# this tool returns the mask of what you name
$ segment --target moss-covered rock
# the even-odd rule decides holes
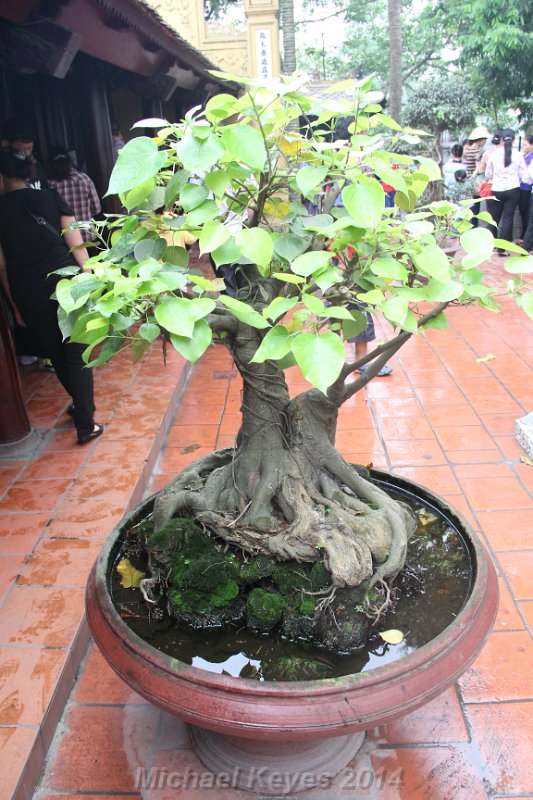
[[[253,589],[248,596],[246,604],[248,626],[256,633],[263,636],[268,634],[281,621],[286,604],[286,601],[279,592],[269,591],[258,587]]]
[[[270,660],[263,665],[263,672],[265,679],[278,681],[315,680],[331,677],[335,674],[334,667],[325,661],[309,658],[305,658],[293,656],[288,656]]]

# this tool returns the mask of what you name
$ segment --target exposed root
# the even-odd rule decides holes
[[[328,595],[316,604],[316,613],[320,614],[324,612],[326,608],[329,608],[336,594],[337,587],[334,586]]]

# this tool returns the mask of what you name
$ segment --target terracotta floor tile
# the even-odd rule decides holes
[[[346,453],[341,450],[341,454],[346,461],[351,464],[367,465],[371,464],[376,469],[380,469],[386,471],[390,471],[390,464],[382,448],[380,447],[373,447],[371,450],[363,453]]]
[[[90,648],[88,657],[83,669],[75,690],[73,701],[79,704],[108,704],[112,705],[139,704],[147,702],[122,681],[114,671],[110,668],[98,649],[93,643]]]
[[[200,425],[205,424],[214,425],[218,425],[222,417],[223,407],[223,403],[196,404],[192,405],[187,403],[187,395],[185,395],[183,405],[181,403],[172,427],[184,425]]]
[[[469,737],[455,688],[451,687],[438,697],[420,708],[398,719],[377,727],[370,729],[368,733],[369,741],[374,745],[417,744],[430,742],[434,744],[469,741]]]
[[[529,599],[533,599],[533,550],[519,550],[510,552],[498,552],[498,560],[509,582],[512,591],[515,597],[522,600]]]
[[[477,765],[468,748],[463,746],[388,749],[379,749],[371,752],[371,758],[375,773],[379,778],[375,784],[377,799],[383,800],[487,800],[487,795],[483,787],[482,777],[478,772]],[[396,784],[401,780],[401,786]]]
[[[500,594],[498,612],[494,628],[495,631],[502,630],[516,630],[523,629],[524,625],[516,606],[515,601],[508,589],[503,579],[499,577],[499,588]]]
[[[533,749],[533,729],[531,722],[533,715],[533,702],[527,703],[508,703],[467,705],[467,712],[472,724],[474,739],[479,749],[484,769],[491,791],[511,798],[530,794],[533,783],[533,760],[531,756]]]
[[[26,559],[26,555],[18,554],[8,554],[10,555],[0,554],[0,606],[5,596],[11,587],[15,582],[18,575]]]
[[[360,403],[355,406],[346,408],[341,408],[339,415],[337,427],[337,433],[346,430],[368,429],[373,427],[373,419],[368,404]]]
[[[386,442],[386,447],[389,459],[393,466],[442,465],[446,464],[446,459],[441,448],[436,440],[413,440],[415,441],[402,440],[396,441],[388,439]]]
[[[522,615],[526,622],[531,634],[533,635],[533,601],[523,601],[518,603],[518,606]]]
[[[0,725],[39,725],[50,701],[66,657],[66,652],[62,649],[3,647],[0,656]]]
[[[81,447],[76,451],[68,451],[60,453],[51,452],[45,453],[31,463],[24,473],[24,480],[37,479],[62,478],[70,478],[74,477],[87,457],[87,453]]]
[[[443,495],[447,503],[449,503],[450,507],[463,516],[466,520],[473,528],[474,530],[478,530],[479,526],[472,512],[464,495],[460,495],[447,493]]]
[[[415,416],[420,413],[420,405],[415,399],[407,398],[392,399],[374,398],[371,401],[372,405],[380,419],[390,417],[398,418],[401,417],[410,417]]]
[[[223,417],[218,430],[218,435],[225,435],[227,434],[235,436],[238,432],[240,428],[242,420],[242,416],[239,414],[228,414]]]
[[[524,450],[513,436],[498,436],[494,438],[496,443],[507,460],[518,462],[525,454]]]
[[[533,508],[533,500],[530,494],[521,487],[516,479],[505,477],[492,477],[490,478],[461,478],[460,481],[472,507],[475,511],[504,510],[519,508]]]
[[[154,752],[153,767],[162,774],[172,774],[176,776],[183,776],[186,785],[177,789],[170,785],[160,788],[145,788],[143,796],[145,800],[176,800],[177,796],[181,800],[208,800],[212,796],[213,800],[259,800],[259,796],[256,792],[227,788],[217,782],[216,776],[205,768],[192,750],[181,749],[174,751],[165,749]],[[202,780],[205,788],[201,788],[200,780]],[[305,795],[299,795],[304,800]]]
[[[101,548],[101,542],[84,539],[53,539],[47,538],[38,544],[34,552],[25,565],[18,580],[18,585],[34,585],[66,587],[85,587],[89,572]]]
[[[68,479],[58,479],[38,480],[18,481],[4,496],[0,503],[0,511],[23,512],[37,512],[52,511],[69,487],[72,481]]]
[[[46,777],[47,788],[57,791],[84,792],[134,792],[137,767],[147,767],[150,751],[150,747],[155,734],[158,712],[155,708],[145,704],[136,706],[118,707],[102,706],[98,707],[76,706],[71,708],[66,718],[67,732],[59,743],[56,756]]]
[[[447,458],[450,464],[454,465],[501,462],[501,450],[494,448],[474,451],[466,450],[446,450]]]
[[[440,428],[450,426],[454,427],[461,426],[479,426],[480,419],[470,405],[451,405],[440,403],[424,403],[424,410],[431,424],[436,428]]]
[[[167,438],[167,447],[178,447],[182,448],[197,445],[201,447],[214,447],[218,431],[218,425],[205,424],[203,425],[192,425],[174,426],[170,431]]]
[[[533,529],[533,509],[517,510],[507,511],[478,511],[476,515],[484,533],[495,550],[523,550],[533,546],[533,539],[531,533]]]
[[[448,426],[440,428],[436,428],[435,432],[442,446],[447,450],[481,450],[494,448],[494,440],[487,434],[482,426],[472,426],[465,427],[461,426],[456,427],[452,426]]]
[[[16,480],[22,472],[23,466],[12,467],[0,465],[0,496],[10,488],[10,487]]]
[[[372,398],[386,398],[392,395],[396,398],[410,398],[415,401],[415,389],[405,381],[398,381],[394,373],[389,380],[387,375],[387,380],[377,381],[370,382],[365,388],[366,395]]]
[[[231,448],[235,446],[236,440],[236,435],[228,434],[223,435],[218,435],[216,442],[216,449]]]
[[[427,487],[439,495],[456,494],[460,494],[461,490],[450,468],[446,466],[419,466],[415,467],[398,467],[394,469],[394,473],[416,482]]]
[[[68,402],[68,398],[62,396],[60,397],[35,397],[28,401],[26,408],[32,427],[41,428],[52,427],[55,422],[63,412]]]
[[[516,414],[512,412],[502,413],[489,413],[480,415],[481,422],[490,433],[496,436],[510,436],[514,434],[514,430],[516,419]]]
[[[60,505],[45,533],[46,538],[68,538],[81,539],[85,537],[100,539],[107,536],[120,519],[124,516],[125,510],[124,502],[119,503],[101,502],[97,500],[75,499],[66,498]]]
[[[462,480],[466,478],[474,478],[481,479],[497,477],[514,477],[515,474],[511,465],[504,463],[500,458],[499,463],[491,464],[492,463],[481,464],[467,464],[459,466],[454,470],[458,479]]]
[[[144,493],[144,497],[148,497],[158,492],[166,486],[169,482],[176,473],[167,473],[153,476],[148,485]]]
[[[533,497],[533,468],[531,465],[524,463],[516,463],[514,466],[514,472],[519,478],[521,482],[527,490],[531,492]],[[522,450],[522,455],[524,454]]]
[[[161,424],[161,414],[156,414],[146,413],[141,417],[133,416],[127,416],[117,413],[106,428],[104,432],[105,440],[135,439],[155,436]]]
[[[434,433],[432,428],[428,421],[423,417],[401,417],[397,419],[390,417],[386,417],[379,420],[379,428],[386,440],[406,440],[411,441],[417,439],[430,439],[434,438]]]
[[[376,446],[381,448],[379,437],[374,429],[368,429],[344,430],[337,432],[336,441],[337,448],[342,452],[364,452],[371,449]]]
[[[105,464],[100,466],[86,467],[81,473],[70,490],[68,495],[70,499],[75,498],[105,500],[112,503],[117,503],[123,500],[127,502],[139,480],[140,470],[137,466],[128,469]]]
[[[425,405],[427,403],[431,404],[440,403],[450,406],[458,405],[462,407],[465,403],[465,396],[459,389],[449,386],[444,387],[426,388],[417,388],[416,391],[417,396],[421,403]]]
[[[4,798],[12,798],[23,769],[35,743],[38,735],[38,727],[0,727],[0,761],[2,765],[0,772],[0,796]]]
[[[531,668],[533,657],[533,642],[527,631],[497,632],[492,633],[480,654],[468,671],[461,677],[459,682],[465,702],[481,702],[515,700],[533,697],[533,672]]]
[[[186,448],[178,447],[169,447],[164,450],[160,458],[158,465],[159,470],[162,472],[175,474],[184,468],[188,464],[204,455],[206,455],[212,451],[213,447],[199,447],[186,453]]]
[[[18,514],[0,513],[0,553],[9,553],[16,554],[29,553],[42,533],[50,515],[37,513],[31,514]]]
[[[73,427],[65,430],[54,430],[43,449],[43,453],[71,450],[79,451],[80,447],[77,443],[75,430]],[[84,448],[85,452],[88,448]]]
[[[475,411],[480,415],[491,413],[506,412],[515,412],[518,417],[523,415],[523,410],[517,401],[509,395],[502,395],[495,397],[480,397],[471,399],[471,404]]]
[[[71,644],[83,614],[84,604],[84,590],[75,588],[65,589],[25,586],[15,586],[4,603],[0,617],[0,643],[11,644],[23,644],[50,647],[66,647]]]
[[[86,462],[86,466],[90,467],[102,464],[116,464],[126,467],[134,461],[137,463],[143,463],[149,456],[153,443],[153,437],[142,438],[133,440],[106,440],[102,437],[97,443],[96,447],[92,450]]]

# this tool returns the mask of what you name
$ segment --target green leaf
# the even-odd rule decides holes
[[[262,329],[270,327],[269,323],[264,318],[264,317],[247,304],[226,295],[221,295],[218,300],[226,306],[239,321],[258,329]]]
[[[496,238],[494,240],[494,247],[503,249],[521,255],[527,256],[528,252],[518,245],[512,242]]]
[[[281,325],[276,325],[268,331],[263,339],[261,344],[251,360],[252,363],[262,363],[267,360],[276,360],[284,358],[290,352],[291,348],[292,338],[287,329]]]
[[[332,216],[328,214],[317,214],[303,220],[303,226],[305,230],[314,230],[319,231],[323,228],[329,227],[334,220]]]
[[[194,320],[198,320],[208,315],[216,306],[216,301],[211,298],[195,298],[189,301],[189,308],[191,315]]]
[[[428,300],[432,302],[450,302],[460,298],[464,293],[464,286],[460,281],[449,280],[442,282],[435,279],[430,279],[425,289],[425,295]]]
[[[383,302],[385,298],[383,292],[378,289],[373,289],[367,292],[359,292],[356,294],[357,300],[366,303],[377,306],[380,306]]]
[[[370,264],[370,269],[376,276],[391,280],[399,280],[403,282],[406,281],[408,274],[407,270],[403,264],[391,257],[382,256],[378,258]]]
[[[57,300],[61,308],[63,308],[65,312],[69,313],[74,310],[74,301],[71,294],[71,289],[72,283],[70,279],[61,279],[56,286],[55,292]]]
[[[342,321],[341,325],[344,338],[349,339],[353,338],[364,331],[367,326],[368,322],[366,315],[360,311],[352,310],[351,313],[352,320],[347,319]]]
[[[444,313],[442,312],[435,317],[431,319],[424,324],[423,329],[430,328],[428,329],[447,330],[448,328],[448,320]]]
[[[495,240],[492,234],[488,229],[479,227],[470,229],[462,233],[460,239],[460,244],[469,256],[462,259],[462,265],[466,268],[470,268],[475,266],[490,258],[493,250]],[[467,257],[472,255],[472,258]]]
[[[331,253],[324,251],[310,251],[299,256],[292,262],[291,269],[295,274],[306,277],[312,274],[316,271],[323,268],[328,265],[331,259]]]
[[[131,351],[132,355],[133,363],[139,361],[150,346],[150,342],[142,337],[135,335],[131,341]]]
[[[296,285],[300,284],[305,283],[305,278],[300,276],[293,275],[289,273],[283,273],[277,272],[272,274],[272,277],[278,280]]]
[[[160,152],[156,143],[148,137],[136,137],[125,144],[119,152],[117,161],[112,172],[107,195],[116,194],[127,192],[154,177],[165,163],[167,155],[164,151]]]
[[[321,334],[303,333],[297,335],[293,341],[292,350],[297,363],[306,379],[314,386],[325,393],[339,376],[345,361],[343,342],[340,337],[330,331]]]
[[[211,255],[216,266],[218,267],[225,264],[233,264],[239,261],[241,257],[241,253],[235,242],[234,238],[230,237],[225,243],[214,250]]]
[[[255,264],[265,267],[269,265],[273,255],[274,249],[274,245],[270,235],[266,230],[256,227],[254,228],[244,228],[235,235],[235,243],[243,255]]]
[[[209,197],[209,190],[205,185],[187,184],[183,188],[180,194],[180,204],[186,212],[193,210],[202,204]]]
[[[194,137],[191,130],[187,129],[185,135],[181,141],[177,143],[176,150],[181,161],[184,167],[192,173],[197,174],[209,169],[219,160],[224,153],[224,148],[221,142],[215,135],[211,134],[206,138],[202,139]]]
[[[261,132],[247,124],[233,127],[222,128],[222,140],[232,159],[242,162],[257,170],[263,170],[267,157],[264,141]]]
[[[224,226],[221,222],[214,220],[205,224],[200,234],[199,241],[200,253],[202,254],[211,252],[222,246],[230,238],[231,234],[228,228]]]
[[[324,315],[325,309],[323,301],[317,297],[311,294],[303,293],[301,297],[303,303],[313,314],[317,315]]]
[[[297,298],[276,297],[262,312],[263,316],[267,319],[274,321],[281,317],[293,308],[299,302]]]
[[[213,220],[221,212],[216,202],[212,200],[206,200],[203,204],[187,214],[187,224],[192,227],[196,227]]]
[[[200,319],[195,323],[191,338],[185,337],[170,333],[170,339],[172,344],[177,351],[188,361],[193,365],[201,357],[208,347],[212,340],[212,332],[210,327],[204,319]]]
[[[533,257],[529,255],[524,257],[509,257],[503,265],[505,270],[511,274],[525,274],[533,272]]]
[[[524,311],[533,321],[533,294],[530,292],[519,295],[516,299],[517,305],[524,310]]]
[[[413,260],[418,270],[428,276],[444,282],[450,279],[450,267],[448,259],[442,250],[435,244],[426,246],[418,253],[413,255]]]
[[[408,300],[400,295],[387,300],[382,304],[381,309],[384,315],[392,324],[410,332],[415,332],[418,330],[417,321],[415,316],[408,306]]]
[[[226,190],[231,181],[229,176],[224,170],[216,170],[218,171],[211,172],[206,175],[204,179],[207,186],[214,194],[219,199],[223,197]]]
[[[172,177],[168,183],[165,190],[165,206],[170,207],[178,196],[190,177],[190,173],[186,170],[180,168]]]
[[[150,343],[157,339],[161,332],[159,326],[154,323],[143,323],[139,328],[138,332],[141,337],[146,340]]]
[[[162,238],[144,238],[136,244],[133,249],[133,253],[136,260],[140,263],[149,258],[155,259],[156,261],[162,258],[167,246],[166,241]]]
[[[294,259],[306,251],[312,238],[310,237],[302,237],[292,234],[274,233],[271,235],[274,245],[274,253],[285,261],[290,263]]]
[[[432,233],[434,229],[434,225],[427,220],[422,220],[418,221],[407,222],[404,227],[412,236],[420,237],[428,233]]]
[[[240,101],[233,96],[225,93],[221,93],[209,99],[205,106],[205,114],[207,119],[214,123],[227,118],[237,111],[240,107]]]
[[[129,191],[125,193],[121,193],[121,201],[124,206],[129,211],[142,205],[145,200],[150,196],[156,185],[155,178],[150,178]]]
[[[352,184],[344,188],[342,192],[342,197],[343,203],[356,227],[365,228],[373,228],[377,226],[381,220],[385,209],[385,192],[379,183],[374,179],[362,179],[357,183]]]
[[[328,265],[313,274],[313,279],[319,288],[324,292],[336,283],[339,283],[342,279],[341,271],[336,267],[332,265]]]
[[[319,316],[323,316],[334,319],[339,319],[344,320],[353,321],[352,314],[349,309],[343,306],[327,306],[324,310]]]
[[[124,339],[121,337],[114,337],[110,338],[106,338],[103,344],[99,354],[94,360],[89,361],[90,356],[97,343],[95,343],[90,347],[85,350],[82,357],[87,366],[91,368],[95,367],[107,362],[121,349],[124,344]]]
[[[165,251],[164,256],[165,264],[169,264],[174,266],[186,268],[189,263],[189,255],[187,250],[185,247],[174,245],[169,245]]]
[[[311,191],[321,187],[328,173],[328,166],[305,166],[296,172],[296,183],[302,195],[307,196]]]
[[[192,336],[195,320],[190,301],[183,298],[165,297],[159,301],[155,307],[154,313],[157,321],[161,326],[171,333],[190,338]]]

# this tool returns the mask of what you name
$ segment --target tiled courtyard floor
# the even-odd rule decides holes
[[[507,301],[502,315],[462,308],[451,310],[451,330],[413,338],[393,362],[393,376],[376,381],[342,408],[336,445],[350,461],[373,464],[423,483],[455,505],[481,534],[496,563],[500,575],[501,603],[495,628],[479,658],[457,684],[427,706],[393,723],[370,731],[364,751],[331,788],[299,795],[303,798],[397,800],[485,800],[489,798],[533,798],[533,468],[520,460],[524,453],[513,438],[514,421],[533,409],[533,325]],[[0,470],[4,494],[0,496],[0,539],[3,588],[0,610],[0,762],[0,798],[11,797],[59,671],[72,646],[81,616],[83,587],[87,570],[104,536],[129,503],[143,463],[168,402],[171,381],[154,352],[136,369],[125,363],[99,371],[98,382],[103,390],[99,404],[112,419],[103,437],[88,450],[74,449],[72,431],[60,427],[37,463],[4,463]],[[36,799],[144,796],[148,800],[247,800],[257,795],[230,788],[217,788],[190,748],[186,726],[147,704],[113,675],[93,645],[73,686],[74,666],[61,685],[62,700],[74,686],[57,730]],[[238,425],[241,386],[224,348],[212,347],[194,369],[153,474],[149,492],[156,490],[191,460],[213,448],[232,445]],[[60,416],[67,402],[48,375],[29,404],[45,425],[67,424]],[[139,770],[153,767],[191,776],[185,789],[143,788],[136,784]],[[119,389],[138,369],[144,370],[149,385],[137,381],[117,408]],[[31,770],[17,790],[20,798],[30,797]],[[303,388],[295,369],[289,376],[291,391]],[[54,731],[41,727],[41,746],[46,746]]]

